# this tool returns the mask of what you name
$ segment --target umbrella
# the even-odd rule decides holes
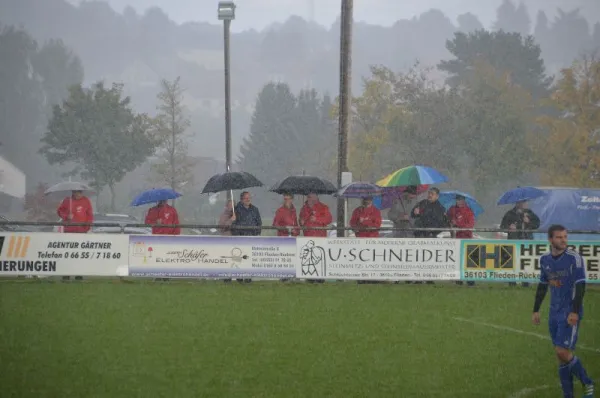
[[[514,204],[521,201],[526,201],[536,199],[545,195],[544,191],[540,190],[540,189],[528,186],[529,187],[518,187],[512,190],[505,192],[500,198],[497,203],[499,205]]]
[[[379,197],[375,197],[373,202],[374,206],[381,210],[387,209],[391,208],[395,199],[403,199],[403,193],[409,187],[402,187],[382,188],[382,195]],[[418,185],[416,193],[418,195],[428,190],[430,185]]]
[[[135,197],[131,203],[131,206],[138,206],[161,201],[175,199],[183,195],[169,188],[160,188],[156,189],[153,189],[143,192]]]
[[[45,195],[56,193],[65,193],[75,191],[86,191],[90,192],[93,190],[89,186],[83,183],[71,181],[66,181],[54,185],[45,191]]]
[[[456,196],[460,195],[464,197],[467,205],[473,212],[476,218],[485,211],[477,201],[477,200],[470,195],[466,193],[458,191],[443,191],[445,192],[440,192],[439,201],[447,210],[451,207],[456,204]]]
[[[345,198],[360,198],[378,196],[382,195],[382,188],[374,184],[366,182],[355,182],[346,185],[339,190],[336,195],[337,196]]]
[[[208,181],[203,189],[202,193],[213,193],[225,191],[229,191],[262,186],[264,184],[251,174],[246,172],[226,172],[226,173],[214,175]]]
[[[309,193],[322,194],[333,194],[337,192],[336,187],[330,182],[324,179],[318,177],[302,175],[303,176],[290,176],[273,186],[269,191],[284,195],[285,193],[303,195],[308,195]]]
[[[427,184],[436,184],[449,181],[447,177],[436,170],[432,168],[424,166],[414,165],[416,166],[411,166],[400,169],[390,174],[377,182],[377,185],[381,187],[415,186]]]

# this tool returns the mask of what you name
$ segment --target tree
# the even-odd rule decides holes
[[[556,88],[548,102],[557,111],[556,115],[542,117],[539,121],[544,130],[537,138],[545,144],[539,147],[538,156],[543,182],[554,185],[589,187],[600,187],[600,111],[600,61],[595,56],[587,55],[574,62],[572,66],[561,71],[561,78],[557,83]]]
[[[507,181],[518,181],[528,174],[531,164],[532,152],[528,140],[529,126],[533,124],[533,111],[536,105],[530,94],[521,87],[512,83],[509,73],[501,73],[486,62],[480,61],[473,64],[473,72],[465,83],[459,87],[460,98],[453,100],[454,114],[458,121],[458,138],[463,144],[462,148],[468,160],[470,176],[478,190],[483,193]]]
[[[503,30],[507,32],[516,32],[524,36],[530,35],[531,23],[527,9],[523,2],[520,2],[518,7],[515,7],[514,3],[510,0],[504,0],[497,10],[497,19],[494,25],[494,30]]]
[[[406,73],[395,73],[384,67],[372,67],[372,75],[365,83],[364,94],[353,100],[353,116],[352,135],[350,143],[350,168],[359,178],[374,180],[400,167],[424,163],[443,170],[454,169],[457,165],[457,156],[453,149],[456,143],[454,126],[456,122],[451,105],[455,100],[456,92],[436,86],[428,76],[430,70],[418,68],[418,63]]]
[[[457,18],[458,26],[458,30],[465,33],[469,33],[474,32],[478,30],[483,30],[484,28],[483,24],[480,21],[474,14],[470,13],[466,13],[458,16]]]
[[[161,83],[162,90],[157,97],[160,102],[157,108],[159,113],[155,120],[156,137],[159,142],[157,155],[159,159],[153,162],[153,166],[156,182],[170,186],[173,190],[180,190],[192,180],[191,168],[194,163],[188,155],[186,139],[186,130],[190,125],[190,121],[186,114],[183,102],[183,90],[180,85],[180,77],[171,82],[163,79]]]
[[[446,82],[453,87],[457,87],[468,80],[473,71],[473,64],[483,61],[502,74],[508,73],[512,83],[520,86],[533,95],[535,99],[545,98],[548,94],[552,79],[546,76],[544,62],[541,57],[541,51],[531,36],[523,37],[518,33],[508,33],[503,31],[491,32],[483,30],[468,34],[460,32],[455,33],[454,39],[447,41],[447,49],[454,55],[455,59],[442,61],[438,66],[439,69],[446,72],[450,75]]]
[[[287,84],[271,82],[264,86],[258,96],[250,128],[250,135],[245,139],[240,151],[238,165],[240,169],[254,174],[265,184],[270,185],[290,175],[299,175],[304,172],[308,175],[328,177],[327,172],[331,170],[336,149],[334,132],[329,113],[331,106],[331,99],[326,95],[322,100],[315,90],[303,90],[296,97]]]
[[[53,113],[46,132],[42,140],[43,146],[40,151],[51,164],[65,164],[73,161],[77,166],[72,172],[90,181],[95,188],[99,190],[106,186],[111,190],[111,210],[115,209],[115,184],[121,180],[127,172],[131,171],[144,162],[155,150],[156,142],[150,131],[151,126],[147,116],[143,114],[136,114],[132,111],[130,97],[123,97],[123,84],[113,84],[110,89],[106,89],[101,81],[87,89],[79,85],[72,86],[69,91],[69,98],[60,105],[54,106]]]
[[[44,192],[50,187],[47,184],[39,183],[34,191],[30,192],[25,195],[25,203],[24,207],[27,213],[28,220],[33,221],[39,221],[50,222],[56,220],[56,210],[59,203],[52,203]]]

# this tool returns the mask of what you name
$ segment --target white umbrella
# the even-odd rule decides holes
[[[92,192],[92,189],[87,185],[83,183],[72,181],[64,181],[66,182],[61,182],[52,186],[45,191],[45,196],[54,193],[69,193],[73,191],[77,191]]]

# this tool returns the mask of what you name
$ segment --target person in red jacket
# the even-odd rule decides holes
[[[300,226],[307,227],[327,227],[332,221],[332,216],[328,207],[328,206],[321,202],[316,194],[311,193],[307,195],[306,202],[300,211],[299,222]],[[307,237],[327,237],[327,230],[304,229],[303,235]]]
[[[284,200],[283,204],[276,212],[273,222],[273,227],[297,227],[291,229],[291,236],[298,236],[299,234],[298,221],[296,209],[294,206],[293,201],[294,197],[290,194],[283,194],[283,200]],[[289,236],[289,229],[281,229],[277,231],[277,236]]]
[[[167,204],[166,200],[158,201],[158,205],[149,209],[145,219],[145,223],[153,225],[152,230],[152,234],[161,235],[180,235],[180,227],[164,227],[159,225],[179,225],[179,221],[178,214],[175,208]]]
[[[381,227],[382,219],[380,210],[373,206],[373,197],[365,197],[363,200],[362,205],[354,210],[350,222],[350,226],[355,231],[356,237],[363,238],[371,237],[374,238],[379,237],[379,230],[367,230],[363,228],[377,228]]]
[[[93,221],[93,210],[91,202],[87,197],[83,195],[82,191],[73,191],[71,196],[64,199],[57,210],[58,215],[64,223],[87,223],[91,224]],[[79,226],[65,225],[63,231],[66,233],[87,233],[91,227],[90,225],[84,226]]]
[[[449,209],[447,213],[447,217],[450,222],[452,227],[457,228],[473,228],[475,224],[475,219],[473,211],[468,206],[463,196],[457,195],[456,200],[456,204]],[[459,231],[455,233],[457,239],[473,239],[473,231]]]

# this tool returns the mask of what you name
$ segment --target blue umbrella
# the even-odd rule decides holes
[[[498,201],[497,204],[500,205],[514,204],[521,201],[526,201],[536,199],[545,195],[545,192],[537,188],[528,186],[529,187],[519,187],[508,191],[503,194]]]
[[[349,184],[348,184],[338,190],[336,196],[346,198],[360,198],[378,196],[382,194],[382,188],[374,184],[366,182],[354,182]]]
[[[160,188],[158,189],[152,189],[144,192],[135,197],[133,201],[131,202],[131,206],[138,206],[153,203],[159,202],[159,201],[175,199],[183,195],[169,188]]]
[[[477,200],[470,195],[466,193],[458,191],[445,191],[440,193],[439,198],[439,202],[448,210],[452,206],[456,204],[456,196],[463,196],[465,199],[467,205],[473,212],[476,218],[485,211],[483,208],[477,201]]]

